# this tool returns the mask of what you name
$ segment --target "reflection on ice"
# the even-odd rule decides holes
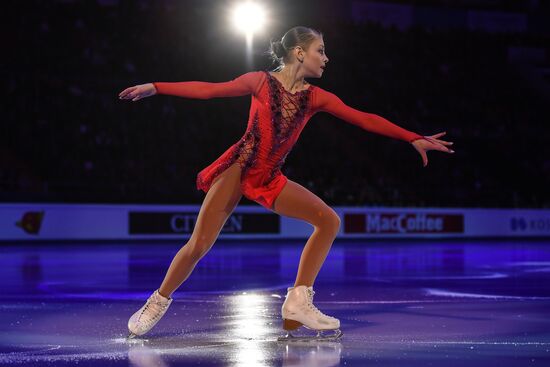
[[[312,343],[309,345],[305,343],[286,343],[283,355],[283,367],[307,367],[311,366],[320,367],[327,367],[336,366],[340,364],[342,345],[340,342],[320,342],[318,343]]]
[[[239,337],[236,341],[235,360],[236,366],[267,366],[267,360],[262,342],[269,334],[270,330],[267,325],[269,321],[269,309],[267,306],[268,301],[266,296],[256,294],[248,292],[244,292],[235,296],[231,296],[229,300],[230,307],[230,311],[234,318],[228,326],[227,331],[228,335],[234,335]]]
[[[542,297],[520,296],[494,295],[486,294],[481,294],[461,292],[457,292],[449,291],[438,289],[429,289],[423,289],[427,295],[438,296],[452,297],[473,298],[501,299],[514,300],[550,300],[550,297]]]
[[[137,367],[165,367],[170,366],[164,362],[162,358],[157,351],[142,345],[130,348],[128,352],[128,359],[131,365]]]

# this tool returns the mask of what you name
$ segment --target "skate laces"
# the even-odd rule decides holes
[[[147,316],[152,316],[149,321],[153,321],[159,318],[164,312],[168,307],[170,303],[169,301],[163,301],[157,294],[153,294],[147,301],[141,314],[140,317],[147,313]]]
[[[307,289],[308,305],[310,309],[319,314],[326,317],[331,317],[321,312],[313,303],[313,297],[315,293],[314,289],[308,288]]]

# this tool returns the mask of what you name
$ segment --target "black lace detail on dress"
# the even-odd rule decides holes
[[[256,111],[253,118],[252,122],[252,126],[250,130],[246,132],[240,143],[237,151],[237,155],[240,156],[238,160],[242,170],[241,175],[243,178],[246,172],[252,167],[256,165],[258,156],[258,150],[261,136],[259,128],[259,118],[258,111]]]
[[[237,146],[233,146],[230,159],[225,160],[214,169],[213,173],[210,174],[204,179],[200,172],[197,178],[197,188],[205,188],[209,189],[214,181],[219,175],[233,164],[234,164],[237,159],[239,155],[239,147],[243,144],[241,143]]]
[[[258,122],[259,118],[257,110],[252,121],[252,127],[240,140],[233,148],[229,159],[226,160],[218,166],[216,168],[209,178],[203,181],[203,177],[199,174],[197,178],[197,187],[201,188],[205,187],[210,188],[214,180],[224,171],[236,162],[238,162],[241,168],[241,177],[244,177],[247,170],[256,164],[257,158],[257,151],[259,146],[260,136]]]
[[[292,136],[296,129],[301,128],[305,116],[309,101],[311,87],[293,94],[285,90],[281,83],[267,71],[269,85],[272,122],[273,130],[274,131],[272,144],[273,154],[277,155],[285,142]],[[286,156],[290,153],[291,147],[272,170],[269,177],[268,182],[272,179],[285,162]]]

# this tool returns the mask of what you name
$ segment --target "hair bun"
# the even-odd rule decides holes
[[[283,45],[281,41],[277,41],[272,43],[272,50],[275,55],[279,58],[281,58],[285,57],[287,52]]]
[[[274,64],[278,65],[275,71],[279,71],[284,67],[285,61],[292,62],[294,60],[284,60],[295,47],[299,46],[303,49],[306,50],[313,41],[318,37],[322,37],[322,33],[316,30],[306,27],[298,26],[292,28],[285,33],[281,39],[276,40],[270,39],[269,47],[265,52],[270,58]]]

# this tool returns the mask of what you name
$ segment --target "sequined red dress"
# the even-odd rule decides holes
[[[248,72],[229,82],[215,83],[194,81],[173,83],[159,82],[154,83],[158,94],[176,95],[182,97],[204,99],[219,97],[239,96],[251,94],[251,104],[247,128],[242,138],[230,147],[217,159],[198,174],[196,183],[197,189],[208,192],[215,178],[232,164],[238,162],[241,168],[241,189],[244,196],[271,210],[274,202],[287,181],[287,177],[281,172],[282,165],[309,119],[317,112],[324,111],[369,131],[410,142],[423,137],[400,127],[379,116],[354,109],[346,105],[335,95],[311,84],[307,89],[294,93],[287,91],[279,80],[269,72],[264,71]]]

